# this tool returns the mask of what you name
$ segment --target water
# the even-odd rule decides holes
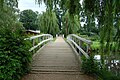
[[[120,75],[120,60],[117,58],[119,57],[118,55],[116,59],[114,55],[114,58],[109,59],[111,60],[106,59],[104,60],[105,64],[109,71],[110,71],[116,75]],[[99,55],[95,55],[94,58],[95,59],[100,63],[101,63],[101,56]]]

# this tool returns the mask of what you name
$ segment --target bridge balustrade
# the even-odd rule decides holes
[[[93,42],[84,38],[82,38],[74,34],[71,34],[67,36],[67,41],[78,55],[80,56],[83,55],[87,58],[89,58],[90,50],[90,46],[92,43]]]
[[[49,34],[40,34],[42,35],[33,36],[29,38],[24,39],[26,40],[30,40],[32,43],[32,47],[28,50],[31,52],[32,50],[34,54],[36,50],[37,51],[36,49],[38,48],[38,49],[42,46],[46,44],[44,43],[46,43],[53,40],[53,36]]]

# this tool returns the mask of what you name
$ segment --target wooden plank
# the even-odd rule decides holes
[[[79,70],[79,65],[77,64],[79,64],[73,52],[70,47],[64,40],[62,37],[58,37],[55,42],[54,42],[50,44],[46,45],[46,47],[45,47],[35,56],[34,57],[32,64],[34,66],[40,66],[36,68],[39,70],[44,71],[46,71],[48,70],[51,71],[49,70],[54,71],[66,71],[64,70],[68,71],[75,70],[75,71],[79,71],[80,69]],[[60,47],[65,47],[65,49],[63,48]],[[44,67],[39,67],[42,66]],[[64,67],[67,66],[69,67]],[[46,70],[45,69],[46,66]],[[76,67],[78,68],[75,68]]]
[[[93,80],[93,78],[89,76],[85,75],[82,73],[81,73],[79,65],[80,65],[77,60],[75,56],[73,51],[72,51],[70,46],[64,41],[62,37],[58,37],[55,42],[52,42],[47,45],[38,52],[37,53],[33,58],[33,60],[31,66],[32,69],[30,73],[22,78],[22,80]]]

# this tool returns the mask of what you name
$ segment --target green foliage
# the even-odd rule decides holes
[[[79,15],[81,7],[80,3],[78,2],[81,0],[67,0],[66,3],[67,8],[69,11],[70,15],[77,15],[75,14]]]
[[[104,49],[105,47],[108,52],[106,53],[110,53],[110,48],[111,44],[114,44],[111,42],[115,41],[116,43],[116,51],[120,49],[120,39],[119,35],[120,27],[119,28],[120,22],[120,8],[119,4],[120,6],[120,1],[116,0],[83,0],[83,4],[81,6],[80,3],[81,0],[52,0],[46,1],[48,0],[36,0],[36,3],[37,1],[40,5],[42,2],[43,1],[47,6],[47,8],[50,8],[54,10],[55,7],[53,6],[59,5],[60,9],[62,9],[66,11],[69,11],[70,15],[72,15],[72,16],[76,14],[79,15],[79,14],[82,15],[85,20],[83,20],[87,23],[86,24],[84,27],[84,31],[83,33],[90,35],[89,32],[92,32],[97,34],[98,36],[100,33],[101,47],[101,51],[103,51],[102,53],[104,53],[103,48]],[[96,27],[95,24],[95,23],[96,19],[98,23]],[[105,41],[106,43],[107,41],[106,47],[103,46]]]
[[[35,0],[39,5],[42,4],[43,1],[46,5],[46,7],[50,9],[51,10],[52,10],[54,5],[57,5],[55,3],[59,1],[57,0]]]
[[[23,23],[23,28],[24,26],[26,30],[27,29],[28,31],[28,29],[32,30],[36,30],[39,29],[37,23],[36,24],[37,18],[37,12],[35,12],[31,10],[25,10],[21,12],[20,15],[20,20],[19,21]]]
[[[75,14],[79,15],[81,8],[81,6],[79,2],[81,0],[37,0],[35,1],[39,3],[37,4],[42,4],[43,1],[46,5],[48,9],[53,10],[59,5],[60,8],[66,10],[68,10],[70,14],[70,15],[74,15],[72,14],[77,15]]]
[[[24,40],[25,37],[23,32],[21,30],[17,30],[13,32],[8,28],[4,30],[3,33],[0,33],[0,79],[3,80],[16,80],[20,79],[20,77],[24,74],[29,71],[29,68],[32,56],[30,52],[29,51],[30,47],[29,46],[29,42]]]
[[[42,15],[41,13],[38,18],[38,22],[37,20],[38,26],[39,26],[42,33],[46,33],[51,34],[54,36],[59,33],[58,19],[57,18],[55,12],[48,9],[45,13],[44,11]]]
[[[91,44],[92,50],[99,50],[100,48],[100,42],[98,41],[93,41],[93,42],[92,46]]]
[[[97,0],[84,0],[86,12],[88,10],[90,12],[94,12],[95,5],[95,1]]]
[[[112,53],[111,50],[111,46],[116,46],[114,47],[117,53],[120,49],[120,4],[120,0],[83,0],[83,3],[81,7],[79,2],[80,0],[35,0],[40,4],[44,1],[44,2],[47,6],[47,12],[42,14],[38,20],[40,24],[39,25],[43,33],[49,33],[54,35],[59,31],[58,28],[56,15],[53,11],[57,4],[62,9],[69,12],[64,15],[63,24],[63,30],[66,30],[64,31],[63,31],[66,35],[70,33],[76,33],[76,29],[77,31],[79,21],[78,20],[79,16],[77,16],[74,14],[80,15],[78,14],[83,15],[84,19],[86,20],[86,24],[84,27],[85,32],[89,35],[90,35],[90,32],[94,32],[98,34],[100,30],[100,32],[101,54],[102,59],[104,62],[104,55]],[[18,78],[19,78],[19,75],[22,75],[22,71],[24,67],[28,65],[30,59],[29,58],[30,54],[28,55],[29,54],[26,55],[28,47],[25,46],[27,46],[27,42],[22,39],[24,39],[22,34],[23,33],[15,30],[22,28],[20,27],[22,23],[18,23],[17,18],[17,0],[0,0],[0,16],[1,14],[0,18],[0,58],[0,79],[7,80],[13,80],[14,76]],[[86,70],[88,70],[87,72],[85,73],[91,73],[95,71],[93,68],[95,67],[95,69],[97,68],[96,63],[97,62],[94,63],[93,59],[90,58],[89,60],[85,60],[85,63],[89,65],[89,66],[85,65],[84,64]],[[107,72],[103,69],[99,70],[98,71],[101,79],[105,80],[110,78],[110,79],[117,80],[117,79],[118,78],[114,79],[114,76],[111,77],[111,73]],[[95,23],[95,19],[97,19],[98,23],[97,27],[96,29]],[[34,21],[33,23],[29,23],[25,25],[33,25]],[[93,69],[91,71],[86,68],[90,66],[91,66],[89,69]],[[25,61],[27,64],[23,65],[23,61]],[[23,60],[21,59],[20,55],[23,57]],[[15,44],[19,42],[21,44],[17,45],[19,44]],[[21,53],[18,57],[18,53]],[[18,46],[23,46],[19,48],[18,47]],[[23,55],[26,57],[25,59],[23,56]],[[72,14],[72,18],[70,18],[71,16]],[[83,7],[82,8],[82,9],[79,8]],[[106,52],[103,51],[107,50],[106,51]],[[102,72],[100,73],[99,73],[100,71]],[[21,52],[26,52],[24,53]]]
[[[120,76],[117,76],[109,71],[105,69],[100,69],[96,74],[98,75],[101,80],[120,80]]]
[[[29,42],[24,40],[25,36],[23,30],[22,32],[23,28],[22,25],[19,21],[18,23],[17,6],[17,0],[2,0],[2,2],[0,4],[3,6],[0,6],[0,15],[3,15],[1,16],[0,17],[0,80],[16,80],[20,79],[21,76],[27,72],[28,72],[29,68],[29,65],[31,61],[31,57],[32,57],[31,53],[28,51],[30,47],[29,46]]]
[[[72,17],[70,15],[68,12],[68,10],[62,18],[63,26],[63,32],[65,35],[66,36],[69,34],[76,33],[77,33],[77,32],[79,29],[80,28],[79,17],[76,15]]]
[[[91,57],[88,59],[86,59],[83,55],[82,57],[82,68],[83,72],[84,72],[88,74],[92,74],[96,73],[96,72],[99,68],[97,61],[96,62],[93,58],[93,56],[89,56]]]
[[[97,35],[99,35],[100,39],[100,44],[101,44],[100,48],[100,52],[102,60],[102,64],[104,64],[105,55],[109,57],[110,57],[110,55],[114,53],[118,53],[120,49],[120,39],[119,35],[120,27],[120,8],[119,4],[120,6],[120,1],[116,0],[84,0],[83,3],[83,9],[82,14],[84,17],[86,21],[87,25],[85,27],[89,28],[88,29],[87,33],[88,32],[92,31],[89,29],[93,29],[92,26],[92,25],[95,20],[96,19],[98,23],[97,25],[97,29],[93,31],[97,32],[98,31]],[[95,25],[94,26],[95,28]]]
[[[84,57],[82,57],[82,69],[84,73],[88,73],[87,74],[96,76],[96,79],[99,80],[120,80],[120,76],[116,76],[116,75],[109,71],[104,67],[99,63],[101,62],[96,62],[98,61],[94,59],[93,56],[89,56],[91,57],[88,59],[87,59]]]

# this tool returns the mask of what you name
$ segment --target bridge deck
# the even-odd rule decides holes
[[[64,40],[62,37],[58,37],[55,42],[52,42],[47,45],[37,53],[36,54],[33,58],[32,67],[32,68],[31,72],[22,79],[23,80],[63,80],[61,79],[66,80],[93,80],[93,78],[86,75],[83,75],[80,71],[79,64],[75,57],[76,56],[72,53],[74,53],[70,47]]]

